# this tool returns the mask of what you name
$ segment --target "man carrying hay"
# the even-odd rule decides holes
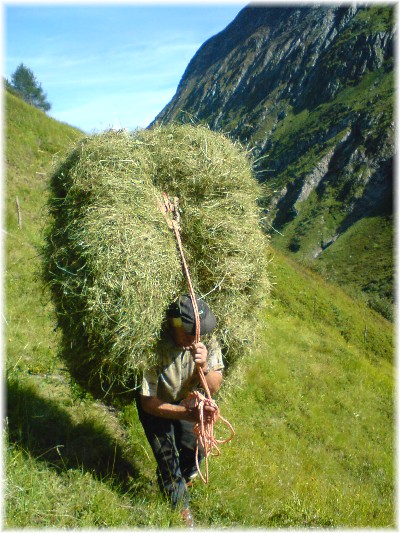
[[[169,308],[167,312],[169,331],[161,346],[159,364],[144,372],[141,390],[137,400],[139,417],[157,463],[157,478],[161,490],[169,499],[173,508],[181,507],[183,518],[187,525],[193,527],[193,522],[189,509],[189,496],[187,487],[197,474],[196,459],[196,439],[193,429],[194,425],[199,419],[198,410],[190,406],[185,400],[189,394],[198,387],[200,382],[197,365],[203,370],[207,384],[212,395],[220,388],[222,381],[222,370],[224,366],[220,347],[216,340],[211,339],[207,346],[201,342],[195,343],[195,316],[191,299],[188,294],[178,298]],[[216,318],[203,300],[196,297],[200,321],[200,335],[211,333],[216,326]],[[205,408],[205,415],[212,416],[215,409],[211,404]],[[199,463],[204,455],[200,449],[198,457]]]

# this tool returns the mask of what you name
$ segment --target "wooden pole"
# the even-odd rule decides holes
[[[22,229],[22,214],[19,201],[18,196],[16,196],[16,204],[18,219],[18,225],[19,229]]]

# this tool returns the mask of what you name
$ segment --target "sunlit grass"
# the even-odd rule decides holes
[[[210,485],[197,482],[192,490],[192,507],[198,526],[206,528],[269,528],[304,527],[375,528],[394,527],[394,425],[393,325],[314,274],[277,253],[271,267],[274,285],[273,302],[266,312],[260,313],[256,349],[231,367],[218,400],[222,415],[232,423],[237,433],[233,441],[221,446],[221,455],[210,459]],[[46,201],[41,188],[36,185],[35,174],[28,172],[23,179],[32,184],[23,207],[25,225],[19,230],[12,200],[8,203],[6,295],[5,317],[8,323],[6,340],[8,389],[4,448],[6,473],[4,524],[5,528],[174,528],[180,525],[178,513],[172,512],[159,493],[155,477],[155,462],[139,422],[134,403],[115,410],[96,401],[72,382],[57,354],[59,340],[52,308],[37,272],[40,260],[36,246],[41,243],[39,208]],[[12,197],[18,192],[16,154],[9,145],[9,182],[7,193]],[[36,135],[43,135],[47,120],[42,113],[43,123]],[[35,154],[26,168],[34,168]],[[215,430],[223,434],[225,428],[218,424]],[[47,152],[47,165],[52,156]]]

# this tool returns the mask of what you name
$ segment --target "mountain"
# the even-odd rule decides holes
[[[155,119],[154,124],[191,120],[208,123],[211,128],[227,132],[248,146],[254,156],[256,175],[266,186],[264,224],[272,234],[274,246],[305,262],[354,293],[362,294],[371,306],[390,317],[393,300],[393,208],[394,100],[393,45],[395,30],[393,5],[375,5],[247,6],[225,30],[205,42],[190,62],[172,100]]]

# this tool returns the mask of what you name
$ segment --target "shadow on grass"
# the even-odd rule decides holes
[[[9,382],[7,389],[7,402],[8,436],[10,444],[14,443],[20,445],[35,458],[45,462],[49,467],[61,472],[70,469],[77,469],[90,472],[95,478],[107,481],[123,492],[130,491],[135,487],[135,492],[139,492],[141,485],[144,481],[139,468],[134,459],[134,451],[127,452],[105,426],[100,422],[96,420],[75,423],[68,414],[53,401],[42,397],[30,386],[20,384],[16,382]]]

